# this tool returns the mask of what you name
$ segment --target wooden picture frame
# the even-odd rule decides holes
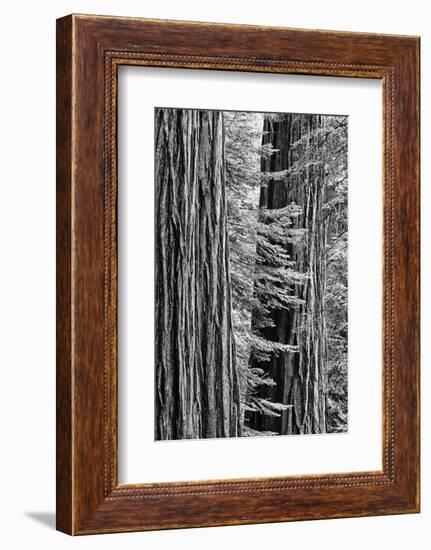
[[[72,15],[57,20],[57,529],[72,535],[83,534],[407,513],[419,512],[419,38],[415,37],[108,17]],[[383,362],[383,471],[198,482],[119,485],[117,474],[117,247],[116,235],[117,159],[117,70],[120,65],[206,69],[381,79],[383,84],[384,169]]]

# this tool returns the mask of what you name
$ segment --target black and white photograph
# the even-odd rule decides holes
[[[344,115],[228,111],[156,107],[155,112],[155,440],[169,440],[339,433],[348,431],[348,117]]]
[[[430,548],[431,500],[431,368],[431,222],[431,162],[420,162],[431,148],[431,32],[429,3],[419,0],[270,2],[93,0],[17,1],[2,4],[3,78],[0,93],[2,141],[1,259],[0,286],[2,391],[1,398],[1,539],[3,549],[78,550],[261,550],[286,546],[301,550],[405,550]]]

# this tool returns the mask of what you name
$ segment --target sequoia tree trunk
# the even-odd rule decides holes
[[[227,437],[240,435],[240,399],[238,378],[235,361],[235,346],[232,328],[228,240],[226,214],[224,144],[223,118],[221,112],[174,109],[157,109],[156,114],[156,260],[155,281],[156,297],[155,309],[156,329],[156,439],[172,439]]]

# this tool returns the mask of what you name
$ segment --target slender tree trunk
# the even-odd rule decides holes
[[[288,175],[282,179],[270,180],[267,186],[261,189],[260,206],[269,209],[283,208],[293,202],[302,207],[302,214],[297,218],[296,227],[306,230],[305,245],[288,245],[289,257],[297,263],[295,269],[309,275],[306,284],[295,285],[294,294],[304,300],[304,305],[275,310],[271,314],[274,326],[261,329],[262,335],[269,340],[299,347],[299,353],[294,354],[282,352],[272,356],[269,362],[253,365],[264,369],[276,385],[260,389],[263,398],[290,406],[277,417],[253,413],[249,415],[248,424],[251,428],[262,431],[267,430],[282,434],[322,433],[326,431],[325,363],[326,357],[326,326],[323,304],[326,276],[326,241],[327,229],[322,223],[322,212],[325,190],[323,167],[312,164],[298,176]],[[321,117],[313,116],[297,118],[293,115],[286,115],[277,122],[266,119],[264,130],[264,143],[271,143],[277,151],[270,158],[262,161],[262,172],[276,172],[289,170],[297,159],[293,144],[311,133],[321,125]],[[311,152],[314,145],[308,137],[307,151]]]
[[[231,314],[229,254],[226,220],[224,139],[222,112],[162,109],[156,111],[156,309],[156,439],[173,439],[240,436],[240,402]]]
[[[307,246],[306,250],[309,278],[304,288],[305,308],[304,314],[305,328],[302,332],[302,347],[305,351],[302,356],[308,363],[301,365],[301,371],[305,377],[306,387],[305,400],[302,404],[302,424],[298,426],[300,433],[322,433],[326,431],[326,394],[325,365],[327,357],[327,347],[326,318],[324,310],[324,300],[326,284],[326,261],[327,223],[323,214],[323,210],[325,191],[325,182],[322,164],[315,165],[311,164],[307,171],[308,195],[307,208],[303,215],[307,230]],[[309,133],[321,126],[321,117],[314,117],[309,119]],[[312,144],[310,138],[308,146],[312,150]],[[304,376],[302,376],[302,385],[304,382]]]

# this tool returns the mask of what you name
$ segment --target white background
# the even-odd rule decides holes
[[[382,470],[381,398],[382,394],[381,342],[382,220],[382,89],[380,80],[255,74],[134,67],[121,67],[119,75],[119,394],[119,481],[125,483],[195,480]],[[153,274],[154,228],[154,106],[269,111],[316,112],[348,115],[349,151],[349,410],[348,433],[342,434],[173,441],[167,442],[154,441],[154,364],[153,360],[154,288]],[[365,205],[367,221],[364,225],[364,211],[361,205]]]
[[[3,4],[0,38],[2,42],[2,85],[0,89],[1,166],[0,239],[2,265],[0,290],[2,383],[0,400],[1,438],[1,494],[0,501],[1,545],[7,549],[24,548],[62,549],[66,548],[149,548],[153,549],[180,548],[188,549],[241,547],[259,549],[270,547],[312,549],[317,547],[348,550],[378,547],[424,549],[429,547],[429,526],[431,522],[430,433],[431,397],[430,393],[431,329],[431,215],[430,163],[424,153],[422,170],[423,312],[422,385],[424,389],[422,417],[423,435],[422,515],[351,519],[162,532],[96,536],[73,539],[54,531],[54,454],[55,310],[54,306],[55,224],[55,18],[71,12],[96,13],[345,30],[413,34],[422,35],[422,139],[422,151],[427,154],[431,150],[430,99],[431,34],[427,1],[413,0],[408,2],[364,0],[360,2],[305,0],[298,2],[274,1],[270,3],[223,0],[215,2],[162,0],[150,3],[134,0],[24,2],[17,0]]]

